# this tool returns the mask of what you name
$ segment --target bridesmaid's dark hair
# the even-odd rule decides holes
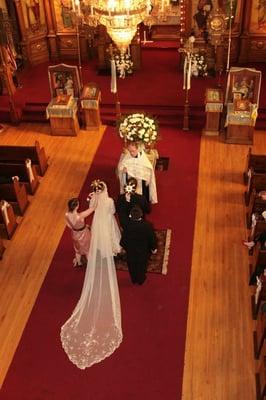
[[[68,210],[71,212],[73,212],[76,207],[78,206],[79,202],[78,198],[73,198],[69,200],[68,203]]]

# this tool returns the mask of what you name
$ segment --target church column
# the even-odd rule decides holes
[[[58,59],[58,53],[57,48],[56,35],[53,22],[50,0],[44,0],[44,6],[46,17],[47,27],[48,31],[47,36],[49,47],[50,53],[50,57],[52,61],[57,61]]]

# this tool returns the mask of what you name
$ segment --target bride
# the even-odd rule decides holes
[[[114,200],[108,196],[107,187],[105,183],[99,180],[94,180],[92,186],[94,191],[90,198],[90,207],[95,208],[91,229],[91,241],[85,278],[81,296],[71,316],[61,328],[61,339],[63,347],[69,358],[78,368],[83,369],[101,361],[112,354],[120,344],[122,340],[121,318],[120,301],[115,266],[113,256],[117,254],[121,249],[119,244],[121,235],[114,215],[115,211]]]

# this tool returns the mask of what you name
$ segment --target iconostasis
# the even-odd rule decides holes
[[[196,37],[205,39],[208,35],[208,27],[207,20],[211,13],[220,8],[227,18],[227,27],[224,37],[224,46],[227,47],[229,31],[229,16],[232,15],[231,34],[232,38],[231,49],[232,62],[242,62],[265,61],[266,57],[266,4],[264,0],[171,0],[156,0],[151,13],[155,19],[152,28],[152,40],[178,40],[182,34],[185,38],[193,31]],[[101,28],[97,30],[97,41],[93,41],[91,37],[86,30],[80,27],[77,35],[77,20],[73,12],[72,0],[16,0],[15,2],[7,0],[0,0],[0,7],[8,12],[9,16],[17,19],[17,26],[21,39],[22,53],[26,61],[32,64],[36,64],[50,59],[54,61],[63,61],[69,59],[77,58],[78,50],[78,37],[82,60],[86,60],[89,54],[88,46],[97,46],[104,41],[105,30]],[[80,0],[81,12],[85,9],[82,0]]]

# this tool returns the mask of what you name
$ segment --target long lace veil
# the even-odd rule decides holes
[[[113,200],[108,195],[106,184],[104,190],[93,197],[91,203],[96,203],[96,209],[93,218],[91,230],[92,235],[85,278],[81,296],[71,316],[61,328],[61,339],[63,347],[69,358],[78,368],[83,369],[101,361],[112,354],[120,344],[122,340],[121,317],[120,301],[116,274],[113,255],[120,251],[119,240],[120,242],[120,232],[114,216],[115,209]]]

